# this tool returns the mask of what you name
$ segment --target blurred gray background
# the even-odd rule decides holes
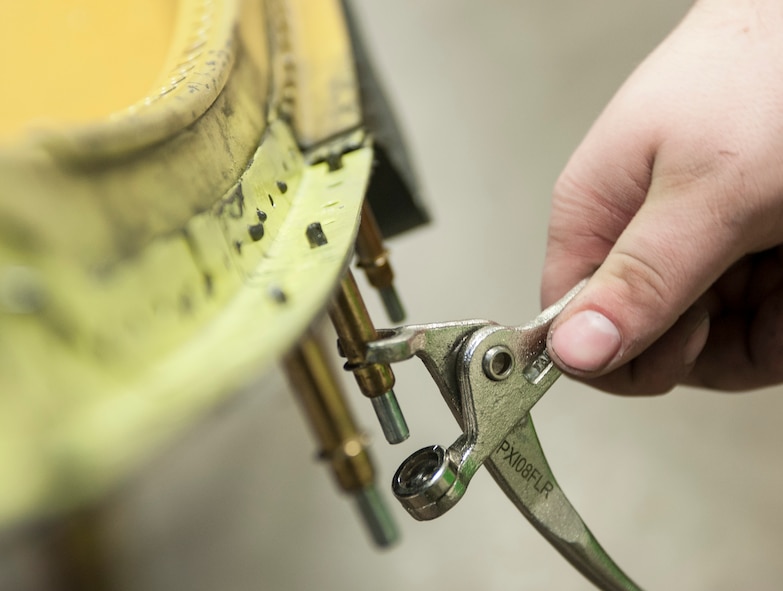
[[[355,0],[356,11],[405,133],[435,220],[431,226],[393,241],[393,259],[411,323],[483,317],[514,325],[532,318],[539,310],[538,294],[551,187],[572,150],[625,77],[681,18],[690,3],[683,0],[532,0],[524,2],[505,0]],[[591,588],[514,509],[486,473],[478,474],[465,498],[452,512],[435,522],[416,523],[387,495],[404,536],[399,546],[383,552],[372,547],[348,500],[338,494],[325,467],[315,462],[315,444],[280,373],[272,371],[257,386],[236,397],[149,468],[146,475],[119,494],[108,526],[115,536],[114,561],[123,589],[151,591],[340,590],[578,590]],[[564,491],[617,563],[647,590],[782,589],[783,471],[779,458],[783,445],[783,390],[779,388],[742,395],[720,395],[682,388],[659,398],[627,399],[606,395],[564,378],[542,399],[533,412],[544,449]],[[452,443],[459,430],[422,366],[415,360],[397,367],[397,393],[411,427],[411,440],[393,448],[383,441],[368,402],[347,381],[360,421],[373,435],[376,462],[384,490],[400,462],[422,445]],[[377,324],[386,324],[373,292],[365,292]]]

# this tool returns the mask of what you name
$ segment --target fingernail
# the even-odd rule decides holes
[[[587,372],[597,371],[604,368],[618,353],[621,343],[620,333],[613,323],[603,315],[597,312],[588,310],[579,312],[568,319],[555,330],[551,337],[551,345],[558,358],[566,365],[575,370]]]
[[[702,351],[709,335],[710,324],[709,320],[709,316],[705,316],[700,323],[687,340],[683,352],[685,365],[690,365],[694,363]]]

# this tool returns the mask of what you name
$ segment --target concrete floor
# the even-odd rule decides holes
[[[536,315],[550,191],[559,171],[593,119],[626,76],[680,18],[689,4],[683,1],[615,0],[585,1],[356,0],[356,7],[407,135],[435,220],[433,226],[398,239],[391,245],[411,323],[483,317],[512,325]],[[337,493],[325,469],[314,461],[314,444],[280,375],[274,372],[263,379],[264,391],[241,394],[151,467],[146,476],[121,493],[110,527],[119,541],[115,558],[123,589],[151,591],[340,590],[346,591],[559,589],[576,590],[591,588],[511,506],[487,474],[479,473],[459,507],[435,522],[416,523],[388,496],[404,538],[394,550],[373,550],[349,503]],[[769,590],[783,588],[783,509],[783,471],[778,455],[783,446],[783,388],[742,395],[720,395],[685,389],[654,399],[626,399],[604,395],[572,381],[561,380],[533,411],[540,437],[563,490],[619,565],[647,590]],[[367,404],[354,389],[357,411],[376,442],[374,449],[384,489],[399,463],[419,446],[452,443],[459,431],[423,368],[413,361],[398,367],[397,393],[410,424],[412,439],[396,448],[385,445]],[[379,325],[383,317],[371,292],[367,294]]]

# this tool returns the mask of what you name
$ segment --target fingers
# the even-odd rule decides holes
[[[693,119],[690,113],[676,117],[668,111],[663,121],[643,114],[663,111],[649,104],[647,82],[631,82],[611,103],[569,162],[555,189],[542,286],[542,303],[548,304],[586,276],[593,275],[585,288],[553,323],[548,344],[551,356],[563,369],[577,376],[592,377],[606,374],[635,358],[674,326],[683,313],[749,248],[755,232],[748,230],[758,222],[757,188],[749,184],[741,163],[728,166],[720,148],[731,134],[708,136],[682,130],[682,123]]]
[[[767,322],[748,331],[748,324],[725,315],[711,330],[686,312],[742,256],[781,244],[783,240],[783,142],[780,91],[770,93],[769,79],[780,80],[780,62],[759,58],[771,52],[783,54],[780,38],[760,29],[757,44],[730,33],[733,27],[743,25],[748,32],[755,13],[745,4],[725,22],[710,11],[696,10],[640,67],[605,110],[567,166],[555,189],[542,286],[542,304],[549,305],[584,277],[592,276],[587,285],[553,323],[548,340],[549,353],[562,369],[583,378],[597,378],[604,389],[661,392],[677,376],[685,380],[694,355],[699,356],[690,379],[708,384],[710,370],[726,373],[728,362],[738,359],[772,377],[782,372],[778,310],[767,299],[754,311]],[[726,281],[722,294],[747,310],[743,294]],[[731,337],[744,344],[744,351],[722,341]],[[641,388],[640,375],[651,381]],[[783,13],[776,7],[773,14],[783,19]]]
[[[709,188],[702,182],[688,184],[678,190],[670,187],[658,187],[654,181],[646,201],[617,240],[604,261],[582,291],[554,322],[549,335],[549,351],[558,364],[571,373],[583,376],[594,376],[606,373],[633,359],[652,344],[675,324],[683,311],[689,308],[737,257],[738,239],[735,226],[719,224],[714,213],[702,205],[710,202],[698,193]]]
[[[600,266],[621,234],[644,202],[651,179],[655,146],[646,144],[648,135],[642,128],[628,134],[621,107],[610,105],[575,152],[555,186],[549,225],[547,249],[541,288],[542,308],[552,304],[581,280],[590,275]]]
[[[632,128],[628,121],[639,121],[637,103],[629,105],[627,96],[620,95],[606,110],[569,162],[555,189],[542,286],[543,305],[551,303],[584,277],[593,275],[586,287],[556,320],[549,334],[549,352],[560,367],[573,374],[586,377],[601,376],[629,361],[661,337],[736,258],[741,248],[736,235],[742,228],[740,215],[715,206],[716,197],[737,200],[729,188],[737,185],[730,172],[708,174],[711,163],[681,165],[693,151],[680,149],[669,156],[657,140],[659,131],[654,124]],[[618,390],[623,380],[635,391],[630,374],[616,379],[612,388]],[[682,359],[673,362],[677,368],[684,366]],[[726,195],[716,195],[717,184]],[[649,357],[662,360],[662,353]],[[726,214],[731,224],[720,218]]]
[[[773,257],[765,257],[752,274],[748,272],[751,282],[743,284],[745,288],[743,302],[730,301],[713,314],[713,327],[707,343],[685,383],[692,385],[722,390],[745,390],[773,385],[783,381],[783,267],[779,258],[775,269],[768,269],[767,264],[773,261]]]

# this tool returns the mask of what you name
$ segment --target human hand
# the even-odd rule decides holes
[[[585,288],[552,324],[548,350],[558,365],[604,390],[622,393],[662,393],[680,382],[728,391],[753,388],[783,382],[783,64],[783,4],[776,0],[701,0],[680,25],[633,74],[604,111],[572,157],[555,186],[541,294],[544,306],[552,303],[585,276],[593,275]]]

